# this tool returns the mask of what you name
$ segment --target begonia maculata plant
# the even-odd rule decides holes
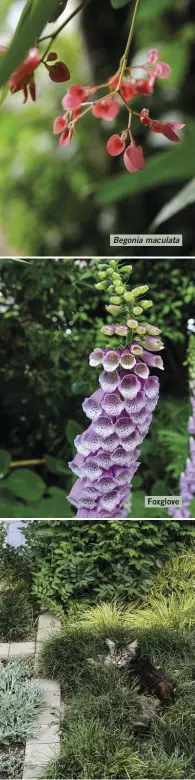
[[[180,495],[182,499],[182,508],[178,509],[169,509],[169,515],[180,518],[187,518],[191,517],[190,505],[192,500],[195,498],[195,333],[190,333],[189,337],[187,362],[189,370],[189,387],[192,412],[190,415],[188,422],[188,433],[190,434],[189,441],[189,455],[186,461],[185,470],[181,474],[179,483],[180,491]]]
[[[144,106],[139,113],[134,107],[134,97],[143,95],[145,99],[154,92],[156,81],[168,78],[171,74],[171,68],[168,63],[160,60],[158,48],[149,49],[146,60],[139,67],[143,73],[142,77],[136,75],[137,71],[136,65],[129,65],[129,54],[140,0],[136,0],[127,42],[124,53],[114,74],[109,74],[105,82],[100,84],[71,84],[62,100],[63,112],[55,120],[53,126],[54,135],[59,135],[59,146],[65,146],[70,144],[79,121],[89,112],[97,119],[104,119],[108,123],[116,120],[121,109],[125,107],[127,116],[122,132],[113,132],[108,139],[106,146],[107,153],[114,157],[122,154],[125,168],[131,174],[144,169],[146,164],[141,146],[136,143],[132,126],[135,118],[153,133],[162,134],[171,142],[179,142],[180,138],[176,132],[184,127],[184,123],[172,121],[164,121],[151,117],[149,109]],[[30,51],[24,62],[19,65],[10,76],[7,86],[12,94],[18,91],[22,91],[26,102],[29,94],[34,102],[36,98],[35,72],[40,65],[44,65],[48,72],[50,79],[55,82],[67,82],[71,76],[67,64],[58,60],[57,53],[51,49],[60,32],[77,13],[88,4],[91,0],[82,0],[78,6],[62,24],[52,33],[39,38],[34,41],[34,46]],[[66,7],[67,0],[59,0],[53,12],[47,21],[54,22]],[[40,47],[46,39],[50,40],[44,53],[40,54]],[[6,47],[0,46],[0,56],[6,55]],[[99,98],[96,93],[102,93]]]
[[[143,297],[148,290],[147,284],[130,289],[128,281],[133,266],[123,265],[119,259],[102,262],[97,260],[97,273],[99,280],[95,286],[97,290],[108,291],[110,298],[105,308],[114,321],[110,324],[106,324],[100,329],[106,338],[105,347],[94,349],[89,358],[90,367],[100,369],[98,389],[89,397],[84,400],[83,409],[90,422],[86,431],[76,437],[75,442],[77,453],[69,465],[78,478],[74,484],[68,497],[70,502],[77,508],[77,517],[96,518],[125,518],[131,495],[131,481],[140,464],[140,453],[139,446],[143,441],[149,429],[153,411],[157,403],[159,394],[159,380],[153,369],[163,369],[163,361],[159,353],[164,346],[160,336],[160,329],[146,320],[146,312],[152,305],[152,301]]]

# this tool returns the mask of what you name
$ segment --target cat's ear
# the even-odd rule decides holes
[[[115,646],[116,646],[114,641],[113,641],[108,638],[106,638],[105,641],[107,645],[108,646],[111,653],[115,650]]]
[[[131,654],[132,658],[133,657],[137,654],[136,653],[138,646],[138,641],[136,638],[133,642],[127,645],[128,650]]]

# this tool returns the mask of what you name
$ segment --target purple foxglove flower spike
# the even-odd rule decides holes
[[[133,316],[138,307],[134,310],[135,298],[144,294],[148,289],[147,285],[128,292],[126,279],[129,275],[124,266],[120,268],[120,261],[112,261],[99,265],[99,279],[105,279],[105,290],[111,281],[111,296],[117,287],[125,291],[118,308],[123,318],[122,323],[103,326],[102,333],[114,339],[114,347],[95,348],[89,358],[90,366],[102,368],[99,378],[99,389],[83,402],[83,409],[90,422],[89,428],[75,439],[77,454],[69,465],[78,478],[73,487],[68,498],[77,509],[77,518],[125,518],[130,510],[131,490],[131,481],[140,464],[139,459],[140,452],[139,447],[147,433],[152,419],[152,413],[157,403],[159,394],[159,378],[150,375],[150,365],[163,369],[162,359],[151,351],[161,350],[164,346],[157,336],[161,331],[155,326],[139,323]],[[141,300],[140,312],[151,306],[151,302]],[[125,345],[115,346],[117,337],[125,339]],[[142,349],[147,345],[147,350]]]
[[[174,517],[185,518],[192,517],[189,508],[191,502],[195,496],[195,439],[192,437],[195,436],[195,337],[192,332],[189,338],[188,354],[189,374],[189,385],[192,409],[192,414],[189,419],[188,424],[188,433],[192,435],[189,440],[189,453],[190,457],[187,457],[185,471],[180,476],[179,486],[180,488],[180,495],[182,498],[182,509],[175,509],[173,508],[169,510],[169,515]]]

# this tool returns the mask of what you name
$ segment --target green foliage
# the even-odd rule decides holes
[[[156,149],[152,143],[151,134],[134,118],[135,138],[143,146],[147,162],[146,170],[133,177],[124,172],[122,156],[113,163],[106,151],[109,128],[88,115],[80,122],[70,150],[59,148],[57,139],[52,136],[53,120],[59,113],[65,85],[52,84],[41,66],[36,75],[37,89],[37,104],[23,107],[21,94],[9,96],[1,110],[1,151],[0,200],[3,230],[8,247],[7,256],[10,252],[9,246],[26,255],[42,256],[52,254],[80,256],[108,253],[109,237],[113,224],[115,232],[125,233],[127,224],[131,232],[146,232],[158,213],[193,175],[194,124],[193,93],[193,69],[191,65],[191,48],[194,38],[194,20],[190,5],[179,0],[144,0],[139,7],[129,60],[155,45],[159,45],[160,55],[172,65],[171,78],[157,82],[154,95],[146,97],[146,107],[150,108],[152,117],[186,122],[181,144],[172,145],[167,152],[163,136],[161,149]],[[107,3],[104,10],[103,35],[101,14],[94,12],[93,4],[82,17],[82,38],[79,29],[62,33],[57,40],[57,52],[61,60],[65,58],[71,74],[71,83],[77,82],[88,83],[93,73],[92,83],[104,81],[117,70],[125,45],[134,4],[132,0],[112,0],[112,4]],[[194,231],[193,208],[190,204],[180,213],[176,212],[168,222],[168,232],[183,233],[184,255],[194,252]],[[125,114],[122,110],[116,122],[116,131],[121,133],[124,128]],[[45,0],[35,0],[32,6],[39,18],[41,3],[46,17]],[[134,101],[135,110],[140,111],[143,107],[143,100],[136,97]],[[1,0],[0,15],[4,16],[8,6],[7,0]],[[21,29],[22,40],[21,57],[27,42],[26,35]],[[84,54],[83,34],[87,45],[87,58]],[[6,58],[1,58],[0,71],[6,64]],[[166,254],[167,247],[162,247],[159,253]],[[151,247],[149,243],[146,251],[149,257]],[[96,42],[94,58],[94,33]],[[40,52],[44,53],[45,43]]]
[[[78,521],[73,519],[62,521],[54,519],[53,522],[32,520],[27,526],[25,532],[27,543],[25,550],[26,559],[31,561],[31,568],[33,576],[32,592],[44,608],[67,607],[70,601],[86,598],[105,600],[116,598],[140,597],[150,586],[153,572],[162,566],[167,554],[181,549],[186,541],[191,542],[195,534],[194,524],[164,521],[164,523],[126,520],[125,524],[118,520],[97,521],[83,520]]]
[[[1,745],[6,745],[10,743],[24,742],[36,733],[36,725],[34,722],[36,718],[37,709],[41,702],[42,698],[42,692],[40,684],[35,679],[29,679],[29,672],[28,667],[24,662],[12,661],[4,665],[0,662],[0,687],[1,697],[0,720],[0,741]]]
[[[41,672],[50,677],[58,678],[65,698],[70,704],[65,709],[61,724],[61,748],[59,758],[50,764],[44,776],[46,778],[66,778],[70,771],[72,776],[82,778],[89,777],[147,778],[194,777],[192,746],[194,742],[194,685],[192,668],[194,664],[195,655],[194,632],[188,627],[183,628],[183,615],[176,628],[155,624],[154,619],[158,606],[154,604],[147,626],[142,626],[142,611],[140,608],[140,623],[136,625],[136,634],[142,651],[152,658],[155,665],[165,670],[168,677],[176,682],[176,699],[174,703],[154,716],[148,730],[139,734],[132,734],[132,723],[139,715],[139,707],[143,706],[147,713],[151,699],[138,695],[135,687],[125,683],[118,670],[111,665],[105,666],[101,661],[95,666],[90,665],[87,659],[91,657],[96,660],[98,655],[107,653],[105,642],[106,637],[131,641],[135,638],[135,628],[125,625],[123,610],[118,609],[118,619],[116,623],[117,607],[107,604],[88,611],[80,624],[70,622],[63,633],[45,642],[42,648],[40,663]],[[128,604],[129,614],[133,613],[134,605]]]
[[[14,747],[7,746],[2,750],[1,748],[0,763],[0,772],[5,780],[10,780],[11,777],[14,780],[22,774],[24,761],[24,748],[22,749],[18,746]]]
[[[3,642],[20,641],[31,635],[34,623],[33,614],[32,601],[27,590],[27,583],[21,580],[15,583],[11,583],[5,579],[0,581],[0,641]]]
[[[95,261],[89,261],[80,269],[73,260],[41,260],[22,265],[11,260],[2,262],[0,287],[2,303],[5,309],[1,316],[0,353],[0,410],[1,436],[0,471],[1,517],[71,517],[74,512],[66,498],[74,481],[67,464],[75,455],[74,439],[88,424],[82,409],[83,400],[96,390],[98,373],[89,367],[88,357],[93,348],[105,346],[105,338],[100,330],[104,322],[110,322],[111,317],[105,314],[104,303],[107,295],[95,290],[96,272]],[[144,495],[157,494],[160,479],[162,495],[177,495],[179,476],[185,465],[188,449],[187,421],[189,416],[187,371],[183,364],[186,356],[187,332],[187,321],[194,313],[195,283],[194,262],[190,258],[184,272],[183,260],[177,259],[154,261],[146,267],[145,260],[135,260],[133,268],[133,284],[148,283],[154,305],[149,314],[150,322],[159,326],[165,339],[165,371],[160,378],[161,388],[160,399],[154,414],[149,434],[142,445],[141,466],[133,481],[133,517],[149,517],[151,512],[144,509]],[[15,461],[31,458],[46,460],[35,469],[9,469],[11,455]],[[168,515],[161,509],[156,516],[163,519]]]

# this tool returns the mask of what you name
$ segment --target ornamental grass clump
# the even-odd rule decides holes
[[[189,369],[189,383],[190,397],[192,409],[192,413],[188,422],[188,433],[190,434],[189,445],[189,456],[186,461],[185,471],[181,473],[179,487],[180,485],[180,495],[182,498],[182,509],[173,509],[169,511],[169,514],[174,517],[185,518],[191,517],[190,504],[195,496],[195,336],[192,332],[189,337],[188,352],[188,356],[187,360]]]
[[[98,272],[99,282],[95,285],[97,289],[106,290],[110,293],[110,301],[106,308],[109,314],[116,318],[116,323],[103,326],[100,331],[110,340],[114,338],[114,347],[108,343],[103,349],[96,348],[89,356],[90,366],[95,368],[100,366],[99,387],[90,398],[86,398],[83,404],[83,410],[91,422],[87,430],[75,439],[77,454],[69,464],[71,469],[78,477],[68,497],[70,501],[77,509],[77,517],[98,518],[125,517],[127,504],[131,495],[131,481],[140,464],[139,458],[140,454],[139,446],[148,432],[152,418],[152,413],[157,403],[159,394],[159,378],[149,372],[151,368],[163,369],[163,360],[157,353],[163,349],[163,343],[159,337],[161,330],[143,319],[146,310],[152,306],[152,301],[142,298],[148,290],[147,284],[129,290],[128,278],[133,266],[121,266],[120,261],[112,260],[104,263],[98,263]]]

